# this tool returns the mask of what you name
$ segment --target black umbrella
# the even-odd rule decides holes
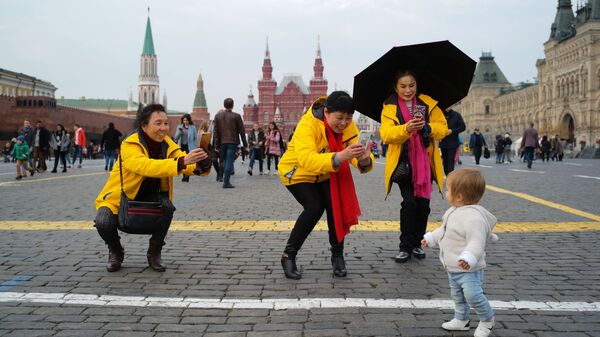
[[[396,71],[404,69],[412,70],[417,78],[417,91],[428,95],[439,102],[440,106],[447,107],[457,102],[467,95],[477,63],[448,41],[441,41],[429,43],[395,47],[354,77],[354,87],[353,92],[355,109],[365,115],[379,122],[383,103],[394,91],[393,77]]]

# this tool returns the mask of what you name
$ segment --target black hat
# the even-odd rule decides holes
[[[327,98],[325,105],[329,112],[333,112],[337,111],[346,113],[353,114],[354,112],[352,97],[347,93],[343,91],[333,91]]]

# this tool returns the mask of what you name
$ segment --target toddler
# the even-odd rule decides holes
[[[451,206],[442,217],[443,223],[441,227],[425,234],[421,244],[425,247],[440,247],[440,259],[448,274],[451,296],[455,304],[454,318],[450,321],[442,324],[442,328],[452,331],[465,331],[470,329],[469,324],[470,307],[474,308],[480,320],[479,324],[474,333],[474,337],[488,337],[495,322],[494,313],[482,289],[484,269],[486,265],[485,258],[485,246],[488,241],[497,241],[498,237],[491,232],[497,221],[496,217],[483,207],[477,204],[485,192],[485,179],[477,169],[466,168],[454,171],[448,175],[446,197],[448,202]]]

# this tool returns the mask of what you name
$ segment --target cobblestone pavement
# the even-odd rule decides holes
[[[285,230],[263,231],[243,231],[232,221],[230,229],[171,231],[162,257],[168,268],[164,274],[148,270],[144,256],[148,237],[122,234],[126,255],[123,270],[112,274],[105,271],[106,249],[92,227],[93,200],[106,179],[102,161],[86,161],[83,169],[73,169],[65,174],[41,174],[16,183],[12,165],[0,163],[0,293],[0,336],[407,336],[471,336],[473,331],[450,334],[439,327],[443,321],[450,318],[448,281],[434,250],[429,250],[427,259],[400,265],[392,261],[397,249],[397,231],[354,231],[347,237],[346,256],[349,272],[347,278],[332,278],[325,231],[312,232],[298,259],[304,277],[297,282],[283,277],[278,258],[289,232]],[[561,163],[534,163],[534,169],[528,172],[523,164],[499,165],[483,160],[481,168],[490,186],[528,195],[524,197],[488,189],[482,203],[504,222],[523,223],[523,232],[499,233],[500,241],[489,246],[484,290],[496,309],[497,323],[494,336],[600,336],[600,231],[565,231],[564,223],[600,222],[600,161],[574,160]],[[176,220],[295,220],[301,208],[274,176],[246,175],[247,166],[237,163],[233,190],[223,190],[213,176],[192,178],[190,184],[175,181]],[[396,190],[384,201],[382,176],[384,165],[377,164],[373,173],[355,177],[364,219],[398,221],[400,197]],[[91,229],[63,230],[7,230],[5,225],[14,220],[34,222],[42,219],[58,225],[67,221],[88,221]],[[439,220],[447,206],[438,193],[433,193],[431,221]],[[528,232],[527,223],[539,223],[557,232]],[[468,156],[464,165],[471,165]]]

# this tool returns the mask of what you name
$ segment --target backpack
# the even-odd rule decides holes
[[[280,138],[279,143],[280,149],[284,149],[285,148],[285,144],[282,137],[282,135],[279,131]]]

